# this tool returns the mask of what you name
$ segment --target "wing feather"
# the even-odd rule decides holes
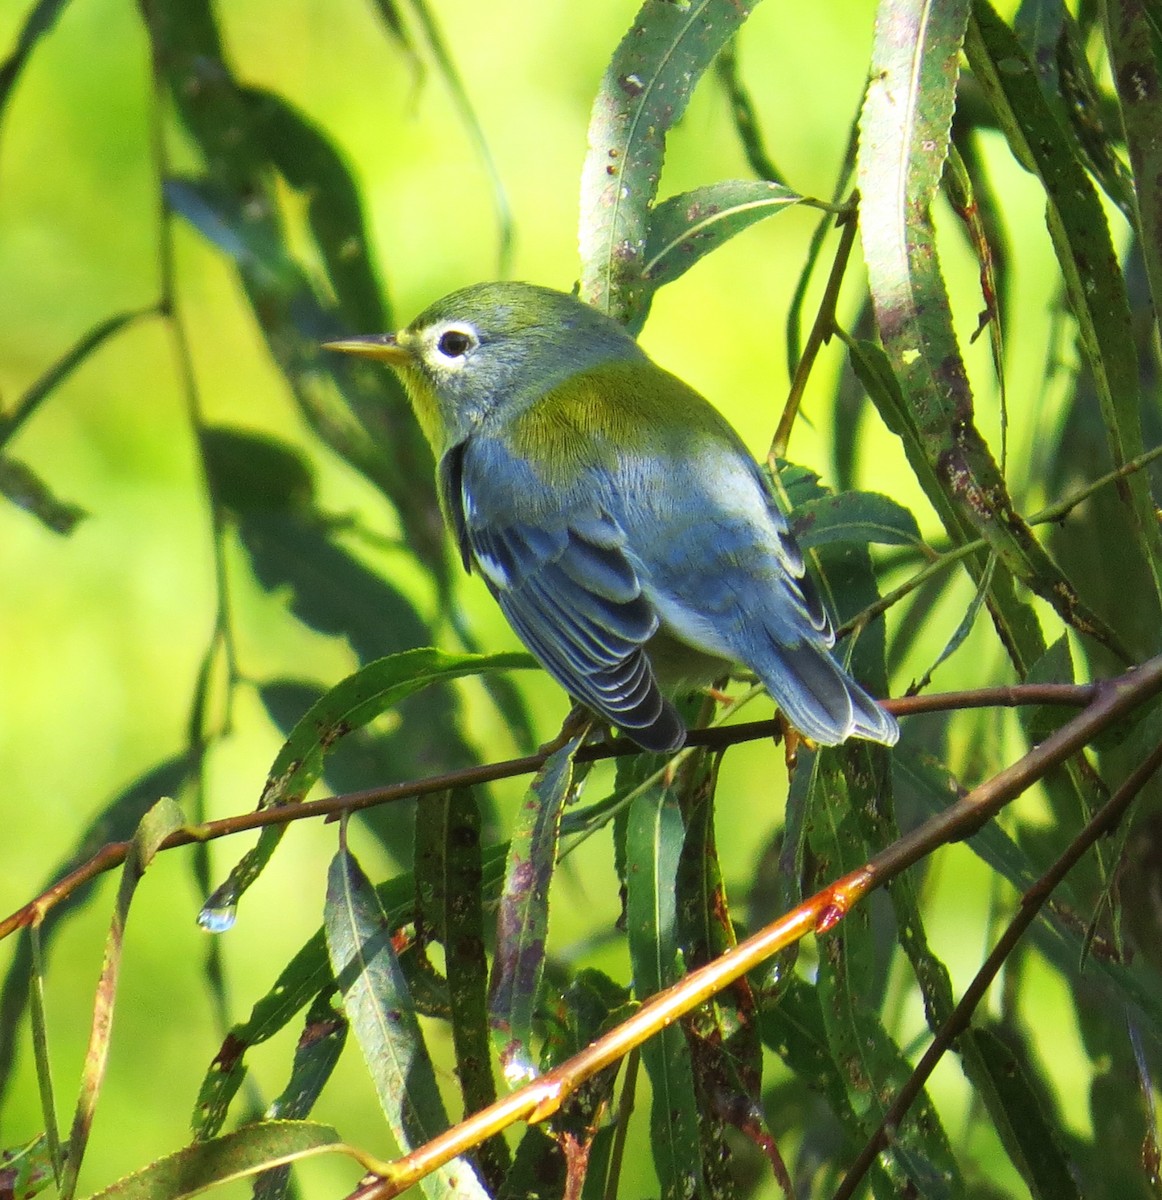
[[[572,695],[651,750],[673,750],[685,739],[685,729],[673,706],[661,695],[643,646],[658,629],[659,616],[643,593],[636,571],[624,553],[624,536],[616,522],[593,501],[568,514],[540,512],[535,521],[513,511],[512,495],[497,486],[496,464],[478,461],[472,441],[455,448],[455,459],[440,470],[445,501],[463,555],[480,573],[519,637],[553,677]]]

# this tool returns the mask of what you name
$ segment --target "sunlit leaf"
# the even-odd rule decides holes
[[[916,519],[910,511],[887,496],[865,492],[844,492],[805,502],[797,506],[792,514],[792,529],[799,544],[804,549],[835,543],[880,544],[919,547],[923,545]]]
[[[673,793],[656,786],[634,800],[629,809],[626,852],[627,903],[626,908],[627,931],[636,998],[644,1000],[677,980],[685,972],[677,937],[677,900],[675,884],[685,829]],[[665,1200],[708,1194],[704,1177],[698,1104],[689,1049],[681,1025],[669,1025],[642,1047],[642,1057],[652,1088],[650,1131],[654,1160]]]
[[[649,287],[644,276],[651,208],[657,193],[668,131],[683,115],[696,82],[747,17],[758,0],[695,0],[687,5],[647,0],[615,52],[595,98],[589,126],[589,149],[582,175],[580,243],[581,261],[580,298],[634,327],[639,327],[648,308]]]
[[[259,808],[299,802],[320,777],[326,755],[338,740],[369,722],[419,690],[436,683],[493,670],[529,668],[536,665],[529,655],[517,652],[493,655],[451,655],[429,648],[402,652],[369,664],[333,688],[304,715],[275,760],[259,800]],[[221,931],[232,925],[238,900],[263,870],[285,832],[285,825],[264,827],[257,846],[245,854],[224,882],[205,903],[198,921],[209,930]]]
[[[989,100],[1017,158],[1040,179],[1047,197],[1047,221],[1071,306],[1079,328],[1080,344],[1097,386],[1110,452],[1116,466],[1143,452],[1137,358],[1125,285],[1100,200],[1073,150],[1073,144],[1049,113],[1033,70],[1013,34],[985,0],[975,0],[964,49],[974,73]],[[1141,552],[1152,574],[1156,593],[1162,598],[1162,539],[1147,476],[1139,472],[1129,477],[1124,495],[1135,523]]]
[[[125,927],[131,902],[142,876],[165,839],[184,824],[184,815],[172,799],[162,797],[141,819],[125,861],[108,934],[94,1008],[87,1053],[81,1079],[80,1091],[70,1133],[60,1192],[66,1200],[74,1195],[108,1061],[113,1015],[121,969]]]
[[[656,206],[651,214],[642,270],[645,278],[655,289],[678,278],[701,259],[718,248],[731,238],[759,221],[800,203],[803,197],[776,182],[735,180],[706,186],[665,200]]]
[[[391,940],[393,932],[366,876],[350,853],[341,850],[332,861],[328,879],[325,925],[331,962],[350,1024],[362,1052],[386,1118],[397,1141],[405,1150],[418,1146],[449,1127],[432,1063]],[[420,1186],[432,1200],[487,1200],[487,1195],[471,1166],[460,1159],[425,1175]]]
[[[320,1124],[296,1121],[272,1121],[252,1124],[210,1141],[195,1143],[146,1167],[93,1195],[89,1200],[184,1200],[219,1185],[316,1153],[344,1148],[334,1128]]]
[[[574,760],[582,739],[576,736],[549,756],[527,792],[512,837],[498,917],[495,955],[489,989],[489,1018],[506,1076],[514,1084],[535,1072],[532,1045],[533,1023],[545,963],[549,913],[549,887],[556,864],[561,819],[566,805],[576,798],[580,778]]]

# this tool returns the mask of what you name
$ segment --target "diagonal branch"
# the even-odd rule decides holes
[[[320,817],[332,820],[345,813],[462,787],[535,773],[543,766],[548,753],[541,751],[533,755],[465,768],[432,777],[295,804],[273,806],[180,829],[163,841],[160,850],[210,841],[249,830]],[[897,716],[980,707],[1043,705],[1085,706],[1093,700],[1100,685],[1043,684],[1003,686],[885,700],[882,706]],[[123,864],[131,846],[124,841],[108,843],[88,860],[0,922],[0,941],[22,927],[38,924],[51,909],[91,879]],[[686,744],[720,750],[735,744],[778,736],[780,728],[775,720],[769,719],[690,731]],[[641,753],[640,748],[624,738],[587,745],[578,752],[577,760],[585,762]]]
[[[1162,691],[1162,655],[1117,679],[1098,685],[1092,703],[1025,756],[874,856],[866,865],[842,877],[719,958],[647,1001],[632,1017],[550,1072],[475,1114],[392,1163],[387,1174],[360,1187],[350,1200],[390,1200],[442,1165],[519,1121],[534,1123],[551,1116],[578,1087],[781,950],[812,932],[822,934],[833,928],[856,903],[943,844],[964,837],[1108,727]]]

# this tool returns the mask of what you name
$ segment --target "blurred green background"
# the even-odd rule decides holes
[[[214,579],[206,500],[171,337],[163,321],[147,317],[109,342],[56,391],[8,449],[89,514],[70,537],[58,536],[9,503],[0,505],[0,764],[4,837],[0,906],[7,913],[39,892],[91,816],[134,777],[184,746],[196,671],[213,623]],[[148,43],[135,7],[112,0],[68,5],[22,75],[0,126],[0,400],[8,406],[95,322],[116,311],[148,306],[158,297],[158,196],[151,151],[152,101]],[[340,146],[363,192],[375,260],[399,323],[448,289],[496,275],[500,240],[489,176],[437,71],[408,59],[363,0],[229,0],[217,12],[229,60],[241,82],[269,87],[301,108]],[[432,5],[511,202],[515,231],[512,276],[568,289],[577,275],[578,183],[593,92],[637,2],[594,0],[585,6],[440,0]],[[185,850],[165,854],[147,876],[129,927],[110,1071],[81,1185],[96,1188],[185,1143],[195,1092],[222,1034],[201,979],[207,939],[193,924],[200,902]],[[642,338],[651,355],[717,402],[761,458],[788,390],[782,325],[816,217],[796,209],[750,230],[660,293]],[[874,13],[872,0],[829,0],[821,5],[761,5],[740,38],[739,57],[778,166],[795,189],[830,196],[865,82]],[[397,525],[385,501],[363,478],[310,437],[263,345],[232,270],[196,232],[177,221],[177,292],[206,420],[272,433],[305,449],[318,469],[319,507],[390,537]],[[1009,376],[1011,461],[1026,468],[1060,423],[1059,398],[1045,378],[1055,284],[1038,191],[1006,154],[994,163],[1013,243]],[[222,941],[230,1019],[240,1019],[320,919],[334,826],[298,824]],[[335,683],[355,665],[348,648],[287,618],[284,596],[261,590],[236,546],[228,554],[240,666],[254,681],[289,670]],[[51,1046],[60,1103],[67,1114],[80,1067],[114,879],[55,945],[47,980]],[[718,838],[729,885],[744,893],[762,849],[780,822],[786,787],[780,752],[760,743],[728,754]],[[992,894],[988,870],[959,845],[944,851],[925,883],[930,935],[961,987],[979,962]],[[618,918],[610,846],[593,838],[560,875],[552,931],[557,954],[626,975],[621,943],[580,943]],[[671,140],[662,195],[747,172],[723,91],[707,78]],[[237,694],[232,732],[210,754],[209,817],[250,810],[281,740],[251,690]],[[317,1110],[351,1141],[385,1154],[391,1144],[353,1044]],[[1073,1022],[1047,975],[1037,1018],[1072,1128],[1084,1133],[1089,1121]],[[938,530],[896,443],[869,414],[861,427],[857,482],[915,509],[927,535]],[[830,397],[843,356],[829,347],[814,373],[789,456],[832,481]],[[957,724],[949,763],[968,784],[998,768],[1017,748],[1010,717],[982,712]],[[980,309],[976,262],[947,210],[940,209],[944,264],[965,342]],[[926,668],[957,624],[972,591],[963,579],[947,593],[929,630],[893,669],[893,695]],[[936,673],[937,688],[1009,681],[1008,663],[986,629]],[[42,1128],[30,1051],[22,1045],[0,1132],[10,1146]],[[482,649],[516,648],[516,641],[477,580],[463,580],[459,591]],[[473,739],[490,759],[516,750],[478,685],[463,686]],[[542,739],[556,733],[566,701],[542,676],[519,676]],[[995,440],[1000,422],[985,338],[970,351],[981,430]],[[265,1095],[279,1090],[291,1044],[289,1033],[253,1053],[251,1070]],[[334,1195],[355,1180],[350,1166],[324,1162],[303,1169],[310,1195]],[[970,1099],[956,1067],[943,1066],[933,1091],[966,1118]],[[1046,499],[1037,473],[1010,472],[1017,504],[1031,512]],[[430,587],[405,564],[395,579],[427,616],[435,616]],[[177,168],[197,161],[168,111],[161,123]],[[25,5],[0,4],[0,49],[13,44]],[[212,846],[215,880],[234,862],[246,838]],[[373,878],[392,869],[376,844],[354,839]],[[494,788],[504,828],[523,790],[520,782]],[[988,1145],[979,1152],[1007,1182],[1013,1169]],[[904,995],[907,1028],[924,1029],[917,1001]],[[391,552],[361,548],[379,565]]]

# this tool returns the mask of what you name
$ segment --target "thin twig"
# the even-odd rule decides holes
[[[1132,801],[1162,764],[1162,747],[1161,743],[1135,770],[1109,800],[1094,815],[1049,869],[1022,896],[1018,911],[899,1092],[875,1131],[864,1145],[835,1192],[833,1200],[849,1200],[863,1179],[877,1155],[889,1146],[893,1133],[924,1086],[938,1063],[959,1035],[969,1027],[974,1012],[1007,958],[1055,889],[1097,839],[1115,828]]]
[[[186,827],[169,836],[161,845],[162,850],[214,840],[245,831],[319,817],[328,818],[392,802],[421,797],[455,787],[478,785],[537,772],[547,757],[541,752],[518,758],[464,768],[428,778],[298,803],[266,808]],[[883,707],[897,716],[979,707],[1057,704],[1067,706],[1084,706],[1094,698],[1096,685],[1041,684],[1004,686],[884,700]],[[18,929],[43,919],[45,914],[89,880],[122,864],[131,844],[127,841],[108,843],[84,863],[0,922],[0,941]],[[686,745],[718,749],[778,735],[778,721],[767,719],[690,731]],[[578,761],[594,761],[640,753],[641,749],[624,737],[584,746],[577,754]]]
[[[552,1071],[475,1114],[390,1164],[386,1174],[360,1187],[349,1200],[391,1200],[431,1172],[520,1120],[532,1124],[553,1115],[575,1089],[776,953],[811,932],[824,933],[834,927],[858,901],[943,844],[963,838],[1100,733],[1162,690],[1162,655],[1119,678],[1099,686],[1090,705],[1019,760],[874,856],[869,862],[808,899],[758,933],[644,1003],[633,1016]]]
[[[809,376],[821,348],[830,338],[836,327],[836,310],[840,290],[858,229],[857,198],[854,194],[837,222],[841,229],[841,237],[815,320],[809,334],[793,378],[787,399],[768,454],[768,461],[775,470],[775,460],[785,458],[791,432]]]

